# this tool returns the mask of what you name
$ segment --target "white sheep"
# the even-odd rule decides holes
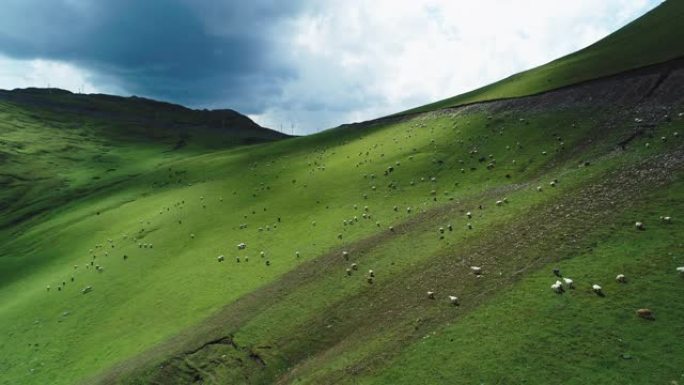
[[[618,274],[616,277],[616,281],[619,283],[626,283],[627,281],[626,276],[623,274]]]
[[[427,293],[427,297],[430,299],[435,299],[435,292],[433,291],[428,291]]]
[[[471,266],[470,268],[473,273],[474,274],[478,276],[482,274],[482,267],[476,266]]]
[[[574,289],[574,281],[572,279],[565,277],[563,279],[564,284],[570,289]]]
[[[448,298],[451,304],[455,306],[458,306],[459,304],[459,300],[457,296],[455,296],[449,295]]]
[[[472,218],[472,214],[469,210],[466,214],[467,218],[471,219]]]
[[[645,228],[643,223],[639,221],[635,222],[635,228],[638,230],[644,230]]]
[[[225,258],[224,255],[220,255],[217,257],[217,261],[219,262],[223,262]]]
[[[503,202],[502,200],[497,200],[496,203],[497,206],[502,206]]]
[[[240,250],[242,250],[246,248],[246,244],[244,243],[239,243],[238,245],[237,243],[237,248]]]
[[[82,294],[86,294],[92,291],[93,290],[92,286],[87,286],[81,290]]]
[[[554,284],[551,285],[551,289],[555,292],[559,294],[562,294],[564,291],[561,280],[560,282],[558,279]]]
[[[673,222],[672,221],[672,218],[669,216],[661,216],[660,218],[662,222],[669,223]]]
[[[592,286],[592,290],[598,295],[603,295],[602,288],[601,286],[597,284],[593,284]]]
[[[346,251],[342,251],[342,255],[345,260],[348,260],[349,258],[349,253]]]
[[[684,277],[684,266],[679,266],[681,267],[677,267],[676,270],[678,273]]]
[[[372,269],[368,271],[368,276],[371,277],[375,277],[375,274],[373,270]]]
[[[358,265],[356,263],[352,263],[351,265],[351,269],[354,270],[358,270]]]

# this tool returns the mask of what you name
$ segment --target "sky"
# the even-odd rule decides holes
[[[77,92],[143,96],[177,103],[194,108],[231,108],[244,113],[262,125],[289,133],[308,134],[343,124],[375,118],[466,92],[526,69],[532,68],[591,44],[657,6],[662,0],[327,0],[7,0],[2,0],[0,19],[0,89],[50,86]]]

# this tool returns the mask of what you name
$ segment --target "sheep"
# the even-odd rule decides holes
[[[503,202],[502,200],[497,200],[496,203],[497,206],[502,206]]]
[[[342,251],[342,255],[345,260],[348,260],[349,258],[349,253],[346,251]]]
[[[369,284],[373,284],[374,278],[369,276],[368,278],[367,276],[367,281]]]
[[[356,263],[352,263],[351,265],[351,269],[355,271],[358,270],[358,265]]]
[[[558,277],[562,277],[562,275],[559,268],[554,268],[553,270],[553,274]]]
[[[220,255],[217,257],[217,261],[219,262],[223,262],[225,258],[224,255]]]
[[[555,187],[556,183],[556,181],[552,181],[548,184],[552,187]]]
[[[352,274],[352,269],[348,268],[347,267],[346,272],[347,276],[351,276]]]
[[[92,286],[87,286],[81,290],[82,295],[83,294],[86,294],[92,291],[93,290]]]
[[[50,285],[47,285],[46,288],[47,291],[50,291],[51,287]]]
[[[557,280],[554,284],[551,285],[551,289],[558,294],[562,294],[564,291],[564,289],[561,281]]]
[[[542,187],[541,186],[537,186],[537,191],[540,192],[542,191]]]
[[[237,243],[237,248],[240,250],[244,250],[246,248],[246,244],[244,243],[239,243],[238,245]]]
[[[565,284],[568,288],[569,289],[574,289],[574,281],[572,279],[568,278],[563,278],[564,285]]]
[[[368,276],[371,277],[375,277],[375,274],[373,270],[372,269],[368,271]]]
[[[270,266],[271,263],[270,260],[266,260],[265,263],[266,266]]]
[[[466,226],[467,226],[468,229],[473,229],[473,227],[471,223],[469,221]]]
[[[472,214],[469,210],[466,214],[467,218],[472,219]]]
[[[470,268],[473,274],[477,275],[475,276],[480,276],[482,273],[482,267],[476,266],[471,266]]]
[[[445,231],[444,227],[439,227],[439,232],[443,234]]]
[[[460,305],[458,297],[456,296],[449,295],[448,297],[450,304],[456,306]]]
[[[453,231],[453,227],[450,223],[449,225],[448,223],[447,228],[449,231]]]
[[[681,267],[677,267],[676,270],[680,275],[684,277],[684,266],[679,266]]]
[[[597,284],[593,284],[592,287],[592,291],[598,295],[600,296],[604,296],[604,294],[601,286]]]
[[[653,313],[650,309],[644,308],[636,310],[636,313],[638,317],[650,320],[655,320],[655,316],[654,318]]]
[[[435,292],[433,291],[428,291],[427,293],[427,297],[430,299],[435,299]]]
[[[295,255],[298,259],[300,257],[300,253],[301,252],[297,251],[296,250]]]
[[[670,223],[672,222],[672,218],[668,216],[660,216],[661,221],[665,223]]]
[[[265,252],[264,251],[260,251],[260,257],[264,258],[265,256]]]
[[[236,263],[240,263],[240,258],[238,255],[236,258]]]
[[[619,283],[626,283],[627,281],[627,280],[624,274],[618,274],[616,277],[616,281]]]
[[[638,230],[643,230],[641,231],[645,230],[645,227],[643,223],[639,221],[635,222],[635,228]]]

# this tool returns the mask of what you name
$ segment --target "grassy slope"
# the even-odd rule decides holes
[[[412,282],[412,272],[444,263],[444,258],[476,248],[489,232],[541,207],[551,206],[614,169],[639,163],[641,159],[680,148],[677,139],[643,148],[643,138],[624,156],[607,159],[594,168],[576,168],[580,159],[598,159],[611,151],[616,139],[632,129],[631,115],[619,118],[619,131],[602,135],[592,132],[601,122],[596,110],[551,114],[499,114],[490,119],[481,112],[458,117],[428,116],[365,130],[334,130],[315,136],[250,147],[204,152],[200,146],[177,156],[167,155],[155,143],[121,144],[117,151],[131,153],[116,164],[137,169],[101,181],[118,182],[117,186],[86,194],[43,215],[17,233],[0,233],[0,335],[0,383],[68,384],[93,375],[187,329],[243,296],[277,283],[288,271],[317,261],[329,251],[325,273],[284,286],[277,303],[256,295],[254,310],[217,319],[219,332],[232,333],[239,350],[220,346],[183,364],[208,372],[207,381],[271,382],[275,380],[320,383],[330,380],[396,383],[410,365],[428,368],[437,348],[444,353],[444,370],[422,375],[445,376],[458,383],[458,374],[498,346],[496,340],[510,336],[505,353],[509,358],[479,379],[504,379],[502,372],[518,367],[517,353],[528,348],[526,334],[519,333],[520,315],[505,308],[518,300],[545,315],[563,304],[576,316],[601,309],[584,288],[563,298],[550,295],[547,279],[535,272],[501,297],[488,297],[486,288],[476,282],[453,283],[446,272],[425,271],[430,280]],[[578,278],[602,278],[607,283],[619,265],[632,276],[646,270],[639,263],[610,257],[622,251],[611,247],[632,239],[630,224],[637,212],[649,224],[650,243],[621,247],[634,254],[681,246],[673,241],[678,222],[671,228],[650,228],[659,214],[673,214],[682,187],[678,184],[660,193],[659,198],[621,212],[624,231],[601,238],[610,228],[601,224],[581,242],[606,241],[591,254],[606,257],[593,264],[581,263],[589,257],[569,246],[563,257],[575,257],[560,265]],[[654,259],[651,277],[664,283],[647,288],[637,279],[628,290],[643,289],[644,303],[656,309],[660,335],[629,348],[651,352],[659,349],[663,359],[676,363],[681,351],[664,345],[662,336],[681,335],[676,316],[682,309],[663,310],[668,298],[680,292],[662,293],[672,283],[672,266],[683,262],[675,250],[670,259]],[[554,244],[531,239],[528,252],[500,262],[501,269],[533,271],[556,259],[548,255]],[[424,305],[423,292],[433,286],[456,291],[464,298],[463,312],[472,312],[460,322],[450,306]],[[369,286],[360,273],[346,279],[339,250],[349,247],[359,248],[353,258],[364,268],[378,271],[377,285]],[[429,332],[468,337],[462,341],[473,352],[457,360],[437,337],[424,344],[414,339]],[[562,344],[574,324],[557,321],[540,329],[528,325],[527,333],[544,337],[551,347]],[[575,352],[570,357],[584,365],[596,365],[600,346],[589,345],[591,333],[576,341],[591,353]],[[63,170],[88,180],[100,173],[74,162],[45,166],[44,171]],[[622,326],[631,337],[640,331],[623,324],[625,313],[613,310],[594,320]],[[42,134],[44,115],[32,122],[37,137],[51,138],[59,149],[75,139]],[[670,376],[677,370],[656,363],[650,353],[641,369]],[[469,151],[476,147],[481,155],[494,154],[498,166],[488,171]],[[682,128],[681,118],[657,127],[654,134],[669,136]],[[13,105],[3,105],[3,113],[22,121],[32,115]],[[587,372],[593,381],[616,374],[618,365]],[[537,193],[533,188],[562,175],[560,187]],[[497,212],[491,203],[505,194],[513,202]],[[248,352],[257,352],[267,363],[266,369],[250,362]],[[436,228],[452,222],[455,230],[440,240]],[[465,210],[475,211],[474,230],[466,231]],[[620,297],[610,307],[635,306],[637,301]],[[401,290],[414,294],[412,307],[399,301]],[[103,274],[84,267],[90,260],[105,267]],[[515,278],[491,282],[496,288],[509,287]],[[364,247],[352,243],[371,236],[381,236]],[[39,160],[63,162],[52,150]],[[492,332],[483,344],[474,337],[483,330]],[[524,370],[510,374],[510,379],[531,378]],[[176,350],[168,348],[150,360],[161,360]],[[542,359],[552,351],[540,350],[528,359]],[[362,206],[368,205],[372,219],[362,219]],[[389,164],[397,169],[389,178],[382,175]],[[92,284],[94,291],[83,296],[78,290]],[[396,225],[399,235],[386,234],[388,225]],[[606,283],[607,301],[613,301],[612,286]],[[342,219],[360,218],[354,225],[342,225]],[[222,354],[246,363],[222,362]],[[247,242],[247,251],[237,252],[237,242]],[[227,262],[215,262],[218,254],[226,254]],[[482,262],[463,254],[467,264]],[[257,254],[265,250],[270,266]],[[137,243],[153,243],[153,248],[140,248]],[[564,136],[562,148],[553,133]],[[23,165],[33,175],[35,164]],[[182,175],[182,183],[166,183]],[[474,210],[480,202],[486,206],[482,212]],[[358,368],[365,377],[350,376]],[[139,171],[140,177],[122,177]],[[55,290],[65,280],[64,291]],[[516,120],[523,115],[529,124]]]
[[[538,67],[514,75],[502,80],[472,91],[403,112],[400,114],[429,111],[481,101],[530,95],[570,85],[677,58],[684,56],[684,39],[676,38],[684,35],[684,26],[680,21],[684,16],[684,4],[680,1],[668,0],[644,16],[634,21],[615,33],[586,48]]]

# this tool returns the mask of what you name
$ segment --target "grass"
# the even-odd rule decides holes
[[[362,128],[341,128],[306,137],[276,141],[272,133],[248,128],[216,132],[209,117],[153,102],[39,92],[0,100],[3,192],[0,233],[0,384],[147,383],[392,383],[541,383],[556,375],[566,383],[609,383],[623,373],[636,383],[678,380],[682,351],[672,340],[681,334],[680,284],[673,267],[682,264],[677,212],[681,211],[681,134],[684,122],[676,113],[668,120],[648,105],[640,111],[590,105],[545,110],[481,108],[434,112]],[[559,297],[550,291],[550,266],[558,266],[577,280],[578,289]],[[622,152],[614,145],[635,131],[634,115],[654,117],[647,136],[638,136]],[[632,308],[646,306],[656,310],[656,322],[636,320]],[[594,297],[585,285],[596,280],[605,286],[607,297]],[[463,299],[460,308],[450,307],[442,298],[453,291]],[[467,267],[482,263],[487,274],[475,279]],[[620,287],[611,280],[618,269],[631,279]],[[638,217],[648,225],[644,233],[635,233],[632,222]],[[659,215],[674,215],[672,226],[658,224]],[[437,290],[440,301],[425,300],[426,290]],[[344,270],[354,261],[360,268],[349,277]],[[368,268],[378,274],[372,285],[365,280]],[[494,202],[505,197],[511,202],[498,208]],[[350,261],[342,259],[342,250],[350,251]],[[453,231],[438,232],[451,223]]]

